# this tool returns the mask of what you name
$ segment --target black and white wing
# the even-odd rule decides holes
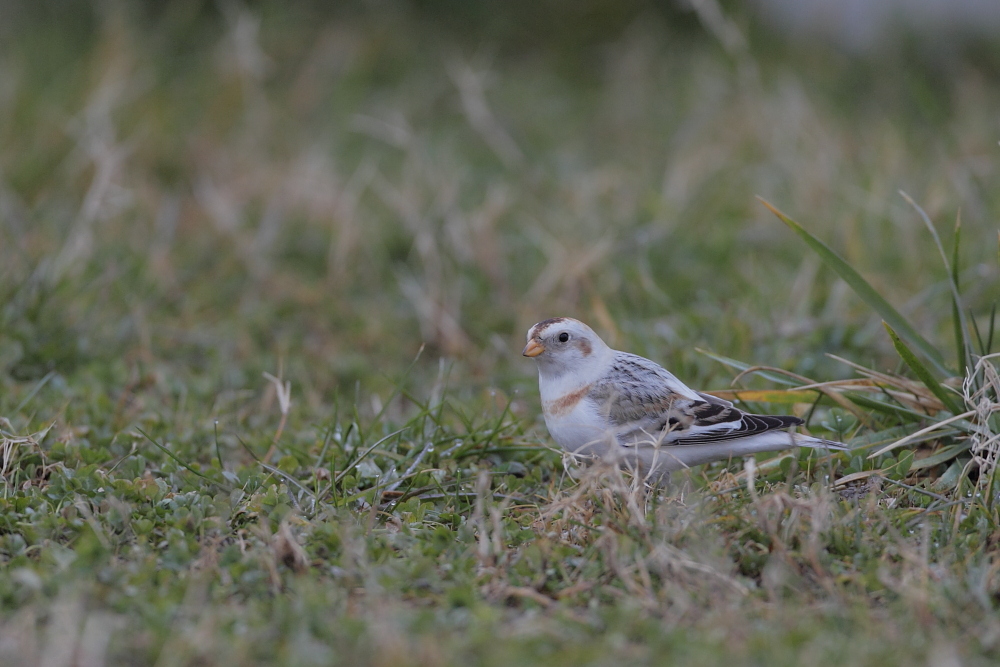
[[[665,445],[692,446],[749,437],[802,424],[803,420],[793,416],[774,416],[750,414],[735,407],[731,402],[692,390],[663,368],[644,358],[620,352],[616,357],[610,373],[593,387],[589,395],[615,429],[619,442],[625,446],[650,441]]]

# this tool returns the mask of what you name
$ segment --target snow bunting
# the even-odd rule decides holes
[[[590,327],[570,317],[543,320],[530,328],[523,354],[537,361],[543,414],[549,433],[562,448],[574,454],[612,459],[653,481],[665,479],[671,471],[713,461],[800,446],[845,450],[842,444],[782,430],[803,424],[803,420],[792,416],[770,416],[745,413],[726,400],[692,390],[661,366],[643,357],[611,349]]]

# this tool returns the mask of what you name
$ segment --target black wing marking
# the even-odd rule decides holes
[[[743,413],[742,418],[732,430],[706,432],[698,435],[681,436],[669,444],[676,445],[696,445],[747,437],[774,430],[782,429],[803,424],[804,420],[794,416],[762,415]],[[731,410],[738,412],[733,407]]]

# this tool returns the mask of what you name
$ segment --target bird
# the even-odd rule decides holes
[[[691,389],[663,367],[644,357],[610,348],[587,324],[569,317],[557,317],[537,322],[529,330],[522,354],[537,362],[540,396],[545,424],[552,438],[565,450],[580,457],[611,460],[631,470],[652,484],[668,482],[671,472],[710,462],[800,446],[845,451],[844,444],[784,430],[805,423],[795,416],[751,414],[718,397]]]

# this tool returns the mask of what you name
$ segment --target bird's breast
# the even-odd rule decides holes
[[[542,400],[543,412],[547,418],[551,417],[557,419],[565,416],[574,411],[591,390],[592,385],[588,384],[577,390],[571,391],[550,400]]]
[[[610,431],[606,422],[592,401],[586,399],[592,385],[587,385],[566,392],[555,397],[542,400],[543,414],[548,431],[562,448],[575,452],[601,454],[606,448]]]

